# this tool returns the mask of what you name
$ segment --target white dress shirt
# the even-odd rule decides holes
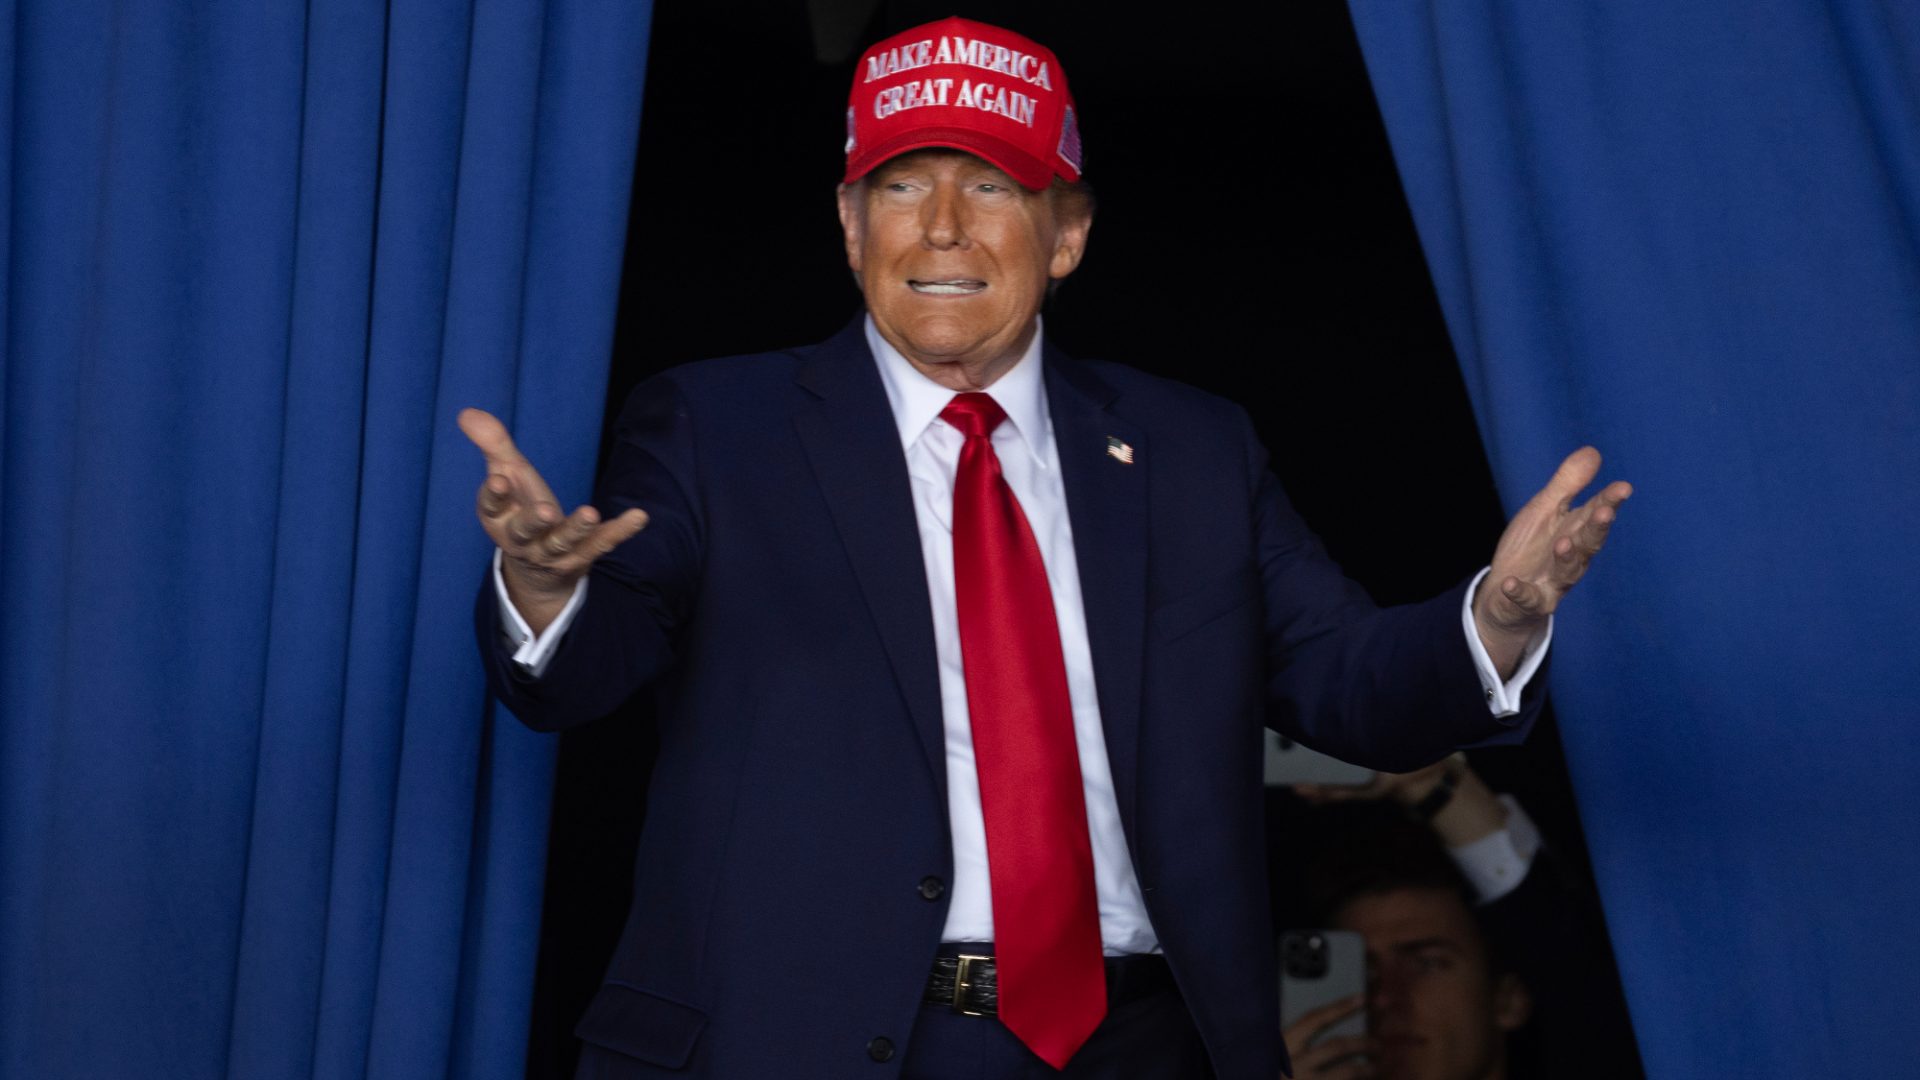
[[[1103,945],[1109,955],[1160,951],[1127,850],[1107,756],[1067,504],[1042,373],[1040,330],[1020,361],[986,390],[1008,416],[990,439],[1004,475],[1032,529],[1046,568],[1060,633],[1089,822]],[[865,329],[903,445],[929,589],[944,719],[949,811],[955,865],[943,941],[993,941],[993,928],[986,840],[974,761],[955,598],[951,521],[952,487],[964,436],[938,416],[956,393],[921,374],[882,337],[869,316]],[[505,633],[517,649],[513,658],[537,678],[586,594],[585,578],[562,613],[537,637],[507,599],[496,556],[494,571]],[[1519,694],[1543,658],[1551,629],[1529,652],[1512,681],[1501,682],[1479,639],[1469,606],[1463,606],[1463,626],[1491,710],[1501,717],[1518,711]]]
[[[1103,945],[1109,954],[1152,952],[1159,950],[1127,849],[1105,745],[1071,527],[1041,369],[1041,336],[1037,332],[1023,359],[986,390],[1008,415],[990,437],[1003,475],[1026,516],[1044,561],[1059,629],[1088,816]],[[944,941],[993,941],[988,854],[974,758],[955,595],[951,513],[953,485],[964,436],[938,416],[956,393],[921,374],[880,336],[869,318],[866,330],[903,443],[929,588],[945,728],[949,812],[955,863]]]
[[[1536,825],[1511,795],[1502,794],[1497,797],[1507,810],[1506,823],[1493,833],[1464,845],[1448,848],[1448,853],[1474,890],[1478,904],[1488,904],[1512,892],[1526,876],[1541,845],[1541,839]]]

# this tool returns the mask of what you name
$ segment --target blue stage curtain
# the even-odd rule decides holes
[[[1493,0],[1350,0],[1359,37],[1496,476],[1510,511],[1541,484],[1561,455],[1589,441],[1609,456],[1604,473],[1638,485],[1606,550],[1568,602],[1556,637],[1552,687],[1644,1058],[1654,1077],[1912,1076],[1920,1014],[1920,851],[1909,835],[1920,816],[1920,210],[1920,6],[1889,0],[1625,0],[1575,4]]]
[[[651,6],[644,0],[410,0],[403,2],[12,0],[0,3],[4,343],[0,478],[0,1075],[8,1077],[519,1077],[523,1072],[554,745],[493,712],[484,695],[471,629],[472,596],[490,548],[472,513],[483,461],[453,425],[459,408],[478,404],[504,416],[565,499],[585,498],[602,414]]]

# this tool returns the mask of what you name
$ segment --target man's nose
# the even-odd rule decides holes
[[[1366,1006],[1371,1018],[1382,1016],[1402,1007],[1406,999],[1405,990],[1402,979],[1391,972],[1377,972],[1368,982],[1366,994]]]
[[[961,194],[954,185],[941,184],[936,186],[924,206],[924,241],[930,247],[941,249],[964,246],[968,241],[964,220],[965,210]]]

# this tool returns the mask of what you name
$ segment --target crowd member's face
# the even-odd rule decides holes
[[[1050,279],[1066,277],[1079,264],[1091,218],[1049,191],[1030,192],[993,165],[957,150],[923,150],[895,157],[870,172],[861,183],[840,188],[839,205],[849,263],[859,279],[868,309],[881,335],[920,370],[953,389],[977,389],[1018,361],[1028,344]]]
[[[1358,897],[1342,907],[1335,921],[1341,928],[1360,931],[1366,939],[1369,968],[1368,1028],[1383,1044],[1376,1075],[1383,1080],[1498,1080],[1506,1074],[1505,1035],[1525,1022],[1531,1004],[1524,988],[1513,975],[1494,976],[1489,967],[1485,944],[1463,899],[1447,889],[1404,889]]]

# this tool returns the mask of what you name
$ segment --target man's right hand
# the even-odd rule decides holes
[[[1365,995],[1354,995],[1325,1005],[1304,1014],[1282,1034],[1291,1056],[1295,1080],[1360,1080],[1376,1075],[1372,1057],[1379,1055],[1379,1041],[1370,1035],[1323,1037],[1328,1030],[1366,1008]]]
[[[542,632],[561,612],[593,562],[646,527],[646,512],[633,508],[604,523],[593,506],[583,506],[564,516],[548,485],[516,446],[501,421],[483,410],[467,408],[457,417],[461,430],[485,455],[488,473],[477,494],[477,511],[483,527],[503,553],[502,576],[509,598],[536,635]]]

